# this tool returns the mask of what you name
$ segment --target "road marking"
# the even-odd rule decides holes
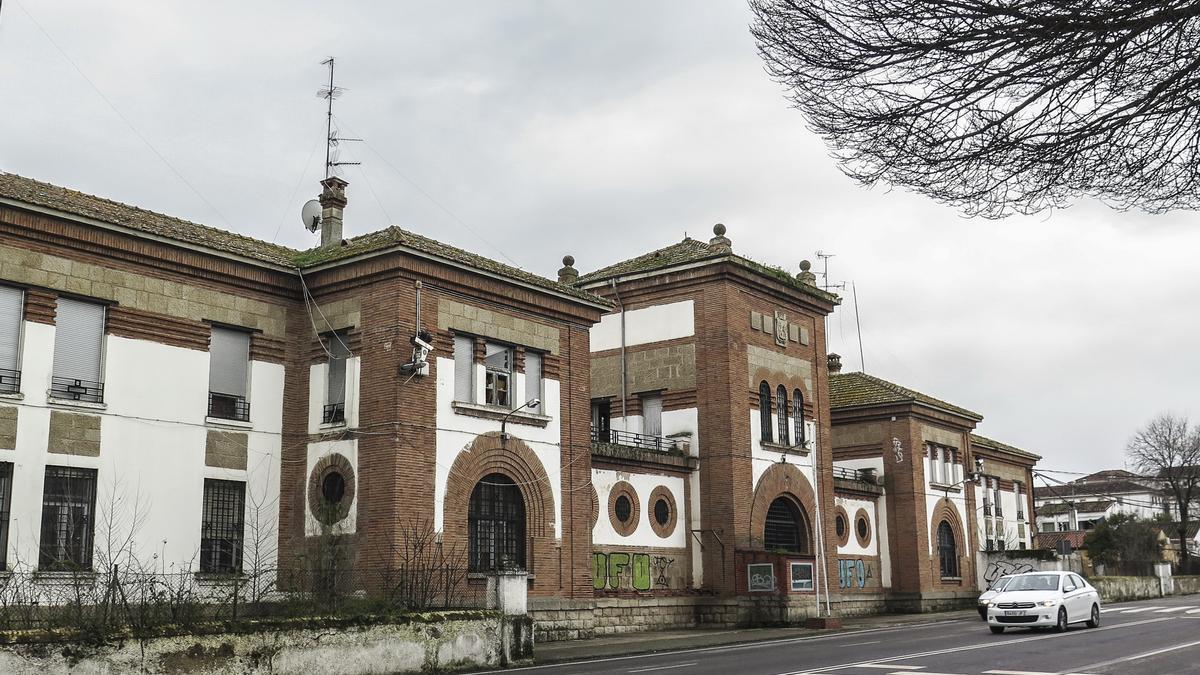
[[[630,673],[638,673],[672,669],[697,665],[697,662],[692,662],[688,663],[676,664],[666,666],[642,668],[643,669],[637,669],[626,671]]]
[[[1152,606],[1148,607],[1144,607],[1132,609],[1123,610],[1122,613],[1129,614],[1139,613],[1154,610],[1162,609],[1162,606]]]
[[[1023,671],[1001,670],[990,670],[982,672],[985,675],[1055,675],[1055,673],[1044,672],[1040,671]]]
[[[1188,643],[1177,645],[1108,661],[1090,664],[1080,670],[1092,670],[1120,663],[1137,660],[1150,657],[1169,652],[1200,645],[1200,641],[1196,641]]]
[[[851,646],[855,646],[872,644],[876,644],[881,642],[877,640],[875,641],[869,641],[863,642],[849,643],[842,646],[846,647]]]
[[[856,667],[865,668],[885,669],[892,670],[901,670],[905,671],[920,670],[924,668],[923,666],[909,666],[885,664],[863,664]]]
[[[1200,613],[1200,609],[1191,609],[1193,610],[1189,610],[1185,613],[1190,614],[1196,614]]]
[[[1192,606],[1179,606],[1177,607],[1171,607],[1163,609],[1157,610],[1156,609],[1155,613],[1168,613],[1181,611],[1187,609]]]
[[[852,662],[823,667],[787,672],[779,675],[799,675],[809,673],[822,673],[862,666],[864,664],[886,663],[938,655],[998,647],[1035,641],[1064,638],[1083,635],[1093,635],[1098,632],[1126,628],[1171,620],[1170,616],[1125,622],[1085,631],[1079,630],[1062,633],[1007,640],[985,642],[937,650],[908,654],[862,662]]]

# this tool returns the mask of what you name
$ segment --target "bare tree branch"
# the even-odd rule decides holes
[[[1189,555],[1187,539],[1193,501],[1200,501],[1200,428],[1191,428],[1187,418],[1166,413],[1158,416],[1134,433],[1127,446],[1127,456],[1131,464],[1142,473],[1158,480],[1178,508],[1180,517],[1178,531],[1181,547],[1182,565],[1186,571],[1189,566]]]

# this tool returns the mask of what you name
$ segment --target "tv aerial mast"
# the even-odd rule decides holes
[[[326,169],[325,174],[326,179],[333,176],[337,168],[341,166],[361,165],[361,162],[349,162],[339,161],[338,152],[338,145],[342,142],[360,142],[364,139],[341,137],[332,124],[333,112],[333,101],[345,92],[344,88],[335,86],[334,74],[335,58],[331,56],[320,64],[328,66],[329,74],[329,84],[318,90],[317,97],[328,100],[327,113],[327,141],[325,165]]]

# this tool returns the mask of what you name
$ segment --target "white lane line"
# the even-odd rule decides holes
[[[639,673],[656,671],[693,666],[697,665],[697,662],[692,662],[688,663],[676,664],[665,666],[651,667],[626,671],[630,673]]]
[[[1156,610],[1155,613],[1167,613],[1178,612],[1187,609],[1192,606],[1179,606],[1177,607],[1169,607],[1164,609]]]
[[[877,640],[875,641],[857,642],[853,643],[849,643],[841,646],[845,647],[874,644],[881,642]]]
[[[884,669],[896,671],[897,670],[907,671],[920,670],[924,668],[923,666],[909,666],[885,664],[862,664],[855,667],[864,668]]]
[[[983,672],[984,675],[1056,675],[1053,673],[1038,671],[1024,671],[1002,670],[988,670]]]
[[[1164,608],[1161,606],[1152,606],[1148,607],[1143,607],[1132,609],[1123,610],[1122,613],[1127,614],[1132,614],[1145,612],[1153,610],[1158,610]]]
[[[1181,644],[1112,660],[1087,665],[1080,669],[1082,671],[1089,671],[1120,663],[1138,660],[1177,650],[1200,645],[1200,641],[1196,641],[1188,643]]]
[[[887,663],[932,656],[991,648],[1043,640],[1068,638],[1073,636],[1092,635],[1099,632],[1173,620],[1169,617],[1159,617],[1115,624],[1085,631],[1079,630],[1075,631],[1015,639],[983,642],[943,649],[899,655],[882,659],[873,659],[869,661],[844,663],[835,665],[782,673],[779,675],[796,675],[829,672],[857,667],[867,663]]]

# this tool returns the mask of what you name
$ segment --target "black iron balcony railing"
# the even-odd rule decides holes
[[[612,429],[600,430],[593,426],[591,430],[592,443],[607,443],[632,447],[659,452],[677,451],[681,449],[677,440],[658,436],[648,435]]]
[[[249,421],[249,402],[242,396],[213,392],[209,392],[208,417],[240,421]]]
[[[322,424],[345,424],[345,406],[344,402],[326,404],[323,408],[322,420]]]
[[[0,393],[19,393],[20,389],[21,375],[21,371],[9,369],[0,369]]]
[[[51,396],[58,398],[84,402],[97,403],[103,403],[103,383],[70,378],[51,377]]]

